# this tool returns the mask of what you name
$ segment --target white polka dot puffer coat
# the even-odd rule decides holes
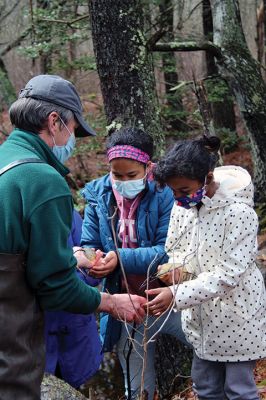
[[[185,266],[187,270],[194,275],[193,279],[170,289],[174,292],[176,303],[176,309],[182,310],[182,323],[185,334],[200,358],[213,361],[245,361],[266,357],[266,301],[265,288],[262,276],[255,263],[257,244],[257,231],[258,225],[257,216],[253,208],[253,187],[250,176],[246,170],[235,166],[217,167],[214,172],[215,181],[220,183],[219,188],[211,199],[206,196],[201,200],[203,204],[198,211],[197,206],[189,209],[174,205],[172,211],[166,244],[166,249],[170,258],[168,262]]]

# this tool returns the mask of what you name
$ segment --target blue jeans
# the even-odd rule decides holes
[[[135,332],[132,328],[132,324],[127,324],[127,330],[124,324],[123,325],[121,335],[117,347],[119,360],[124,373],[125,389],[126,396],[128,396],[128,381],[130,382],[131,392],[131,399],[133,400],[137,399],[140,394],[141,378],[143,367],[143,348],[142,344],[143,338],[143,325],[137,326]],[[152,400],[155,390],[155,372],[154,363],[156,339],[148,344],[144,380],[144,388],[148,394],[148,400]],[[172,311],[169,317],[160,332],[170,334],[174,336],[186,345],[189,345],[182,330],[181,323],[181,313]],[[166,318],[165,314],[162,318],[149,317],[148,326],[151,327],[147,332],[148,339],[152,337],[158,330]],[[135,346],[130,352],[130,340],[128,340],[128,330],[131,335],[134,334]]]
[[[254,378],[253,370],[255,366],[255,361],[231,362],[218,362],[205,360],[201,359],[194,354],[191,373],[193,382],[193,388],[197,395],[199,400],[259,400],[258,392],[256,386]]]

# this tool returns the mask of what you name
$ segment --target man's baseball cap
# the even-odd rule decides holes
[[[84,137],[90,135],[96,135],[93,129],[87,124],[83,118],[82,113],[83,110],[80,98],[73,84],[57,75],[38,75],[31,79],[21,91],[18,97],[21,98],[32,98],[46,101],[63,107],[72,111],[80,126],[75,131],[77,137]]]

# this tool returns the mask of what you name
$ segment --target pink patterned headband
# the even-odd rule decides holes
[[[118,145],[111,147],[107,152],[107,157],[109,162],[114,159],[117,158],[127,158],[141,162],[146,164],[150,159],[150,156],[145,152],[135,147],[128,145]]]

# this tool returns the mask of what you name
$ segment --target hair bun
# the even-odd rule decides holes
[[[219,151],[221,143],[221,140],[216,136],[211,136],[203,135],[202,139],[201,140],[202,145],[211,153],[216,153]]]

